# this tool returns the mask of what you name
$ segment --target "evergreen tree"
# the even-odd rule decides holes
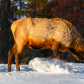
[[[11,37],[12,35],[10,31],[10,27],[11,23],[14,19],[13,15],[14,17],[14,9],[13,11],[14,7],[12,5],[10,0],[1,0],[0,3],[0,25],[3,29],[0,33],[0,42],[1,40],[0,45],[0,57],[1,59],[0,60],[2,60],[6,62],[7,64],[7,59],[4,58],[7,58],[7,55],[10,48],[11,47],[10,40],[12,40]],[[10,37],[8,36],[11,35]]]
[[[27,17],[31,16],[32,17],[41,17],[41,18],[45,17],[46,13],[47,10],[43,10],[47,8],[47,6],[48,0],[27,0],[28,2],[29,3],[25,4],[26,14]]]

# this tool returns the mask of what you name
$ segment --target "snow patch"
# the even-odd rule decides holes
[[[56,59],[51,59],[43,60],[46,58],[34,58],[34,59],[30,61],[29,66],[30,68],[34,68],[32,69],[38,72],[48,72],[61,73],[68,73],[68,74],[72,72],[71,67],[71,66],[63,61]]]
[[[82,63],[70,63],[62,61],[55,59],[42,60],[45,58],[36,58],[32,60],[31,60],[29,64],[30,65],[20,65],[20,71],[16,71],[16,65],[14,64],[12,64],[11,69],[12,71],[10,72],[5,71],[7,70],[7,66],[9,65],[5,64],[0,64],[0,84],[84,84],[84,64]],[[71,74],[64,74],[66,73],[70,73]],[[43,72],[45,73],[39,73],[41,72]],[[46,73],[44,72],[48,72],[49,73]],[[71,73],[72,71],[74,73]]]

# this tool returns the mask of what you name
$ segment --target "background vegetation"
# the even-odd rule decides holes
[[[84,39],[84,0],[50,0],[52,1],[44,0],[0,0],[0,63],[7,63],[8,55],[8,51],[12,48],[13,44],[13,38],[12,34],[10,30],[10,25],[11,27],[12,22],[16,20],[24,17],[41,18],[60,18],[67,19],[69,21],[75,26],[82,36]],[[35,50],[31,50],[26,47],[25,48],[22,53],[20,57],[20,63],[25,64],[26,64],[33,58],[37,56],[44,57],[48,56],[53,53],[52,52],[51,50],[41,50],[37,51]],[[77,60],[70,54],[66,52],[67,53],[63,53],[63,59],[69,61],[77,62]],[[14,60],[13,58],[13,62],[14,64]]]

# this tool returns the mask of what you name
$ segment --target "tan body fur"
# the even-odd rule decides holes
[[[76,29],[71,23],[66,20],[58,18],[51,19],[43,18],[45,19],[35,18],[24,18],[13,22],[13,24],[11,26],[11,30],[13,34],[15,44],[14,42],[14,44],[13,48],[9,51],[8,56],[8,66],[7,71],[11,71],[11,61],[13,56],[15,56],[16,68],[16,70],[20,70],[19,67],[19,56],[21,53],[25,45],[26,46],[27,44],[28,48],[33,49],[52,49],[54,54],[50,57],[55,57],[59,59],[61,59],[61,56],[62,52],[68,51],[68,52],[72,53],[77,60],[84,60],[84,41],[80,35],[76,30]]]

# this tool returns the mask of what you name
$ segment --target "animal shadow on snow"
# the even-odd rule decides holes
[[[20,68],[22,69],[19,71],[33,71],[33,69],[28,67],[28,66],[21,65]]]
[[[7,72],[7,66],[3,64],[1,64],[0,68],[0,72]]]
[[[20,65],[20,71],[32,71],[34,70],[30,68],[26,65]],[[16,65],[14,63],[11,68],[11,71],[16,71]]]
[[[21,70],[19,71],[32,71],[34,70],[30,68],[26,65],[20,65]],[[0,72],[7,72],[7,65],[1,64],[0,67]],[[11,69],[12,73],[14,71],[16,71],[16,65],[14,64],[12,64]]]

